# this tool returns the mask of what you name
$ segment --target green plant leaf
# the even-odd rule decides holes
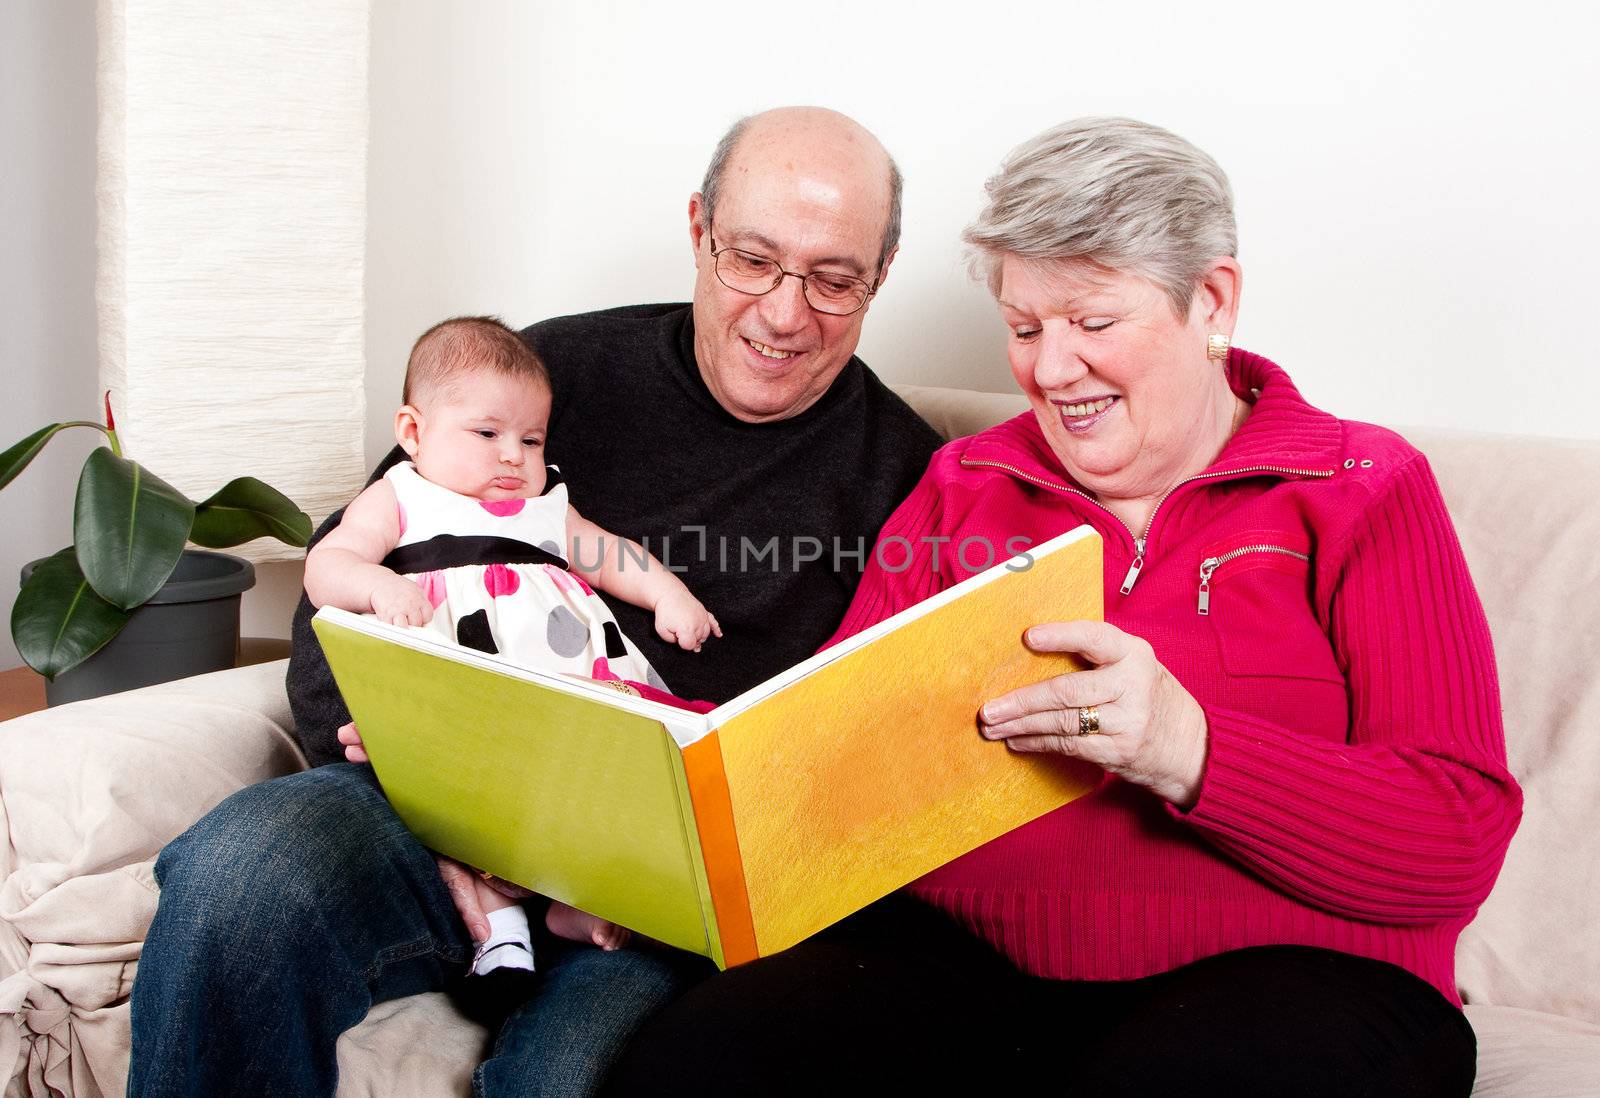
[[[178,562],[193,522],[195,505],[178,491],[131,460],[116,456],[100,447],[88,455],[78,483],[74,520],[74,546],[78,563],[92,588],[111,605],[130,610],[144,603],[165,583]]]
[[[85,426],[99,429],[99,425],[84,420],[51,424],[22,439],[0,455],[0,488],[4,488],[25,469],[56,433],[73,426]]]
[[[94,592],[80,570],[72,548],[60,551],[39,564],[19,592],[11,614],[12,637],[20,655],[31,668],[50,679],[74,667],[99,650],[119,633],[132,614],[109,604]]]
[[[254,477],[241,477],[232,481],[197,506],[189,541],[210,548],[227,548],[261,537],[272,537],[296,547],[304,547],[309,540],[313,529],[310,518],[282,493]]]

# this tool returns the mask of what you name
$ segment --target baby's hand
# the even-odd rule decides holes
[[[657,603],[655,610],[655,629],[663,640],[676,643],[685,650],[699,651],[705,639],[712,635],[719,637],[723,635],[714,616],[685,588],[668,594]]]
[[[431,620],[433,608],[427,597],[416,583],[402,576],[395,575],[379,585],[373,592],[371,598],[372,610],[379,619],[390,624],[406,626],[419,626],[427,624]]]

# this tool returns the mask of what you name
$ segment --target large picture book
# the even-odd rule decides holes
[[[1019,755],[978,735],[976,713],[983,701],[1077,666],[1068,656],[1032,652],[1021,641],[1025,627],[1047,621],[1102,617],[1101,538],[1083,526],[972,577],[821,653],[703,715],[634,697],[588,680],[523,668],[494,656],[452,645],[437,634],[397,627],[335,609],[322,609],[312,622],[385,792],[405,824],[430,848],[674,946],[702,954],[724,967],[780,951],[939,866],[1088,792],[1101,776],[1096,768],[1055,755]]]

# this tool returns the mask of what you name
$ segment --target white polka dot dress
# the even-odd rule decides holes
[[[580,575],[566,569],[568,492],[555,467],[551,465],[545,493],[535,498],[485,501],[463,496],[424,479],[408,461],[384,474],[398,500],[400,535],[396,548],[382,563],[418,583],[435,609],[428,628],[466,647],[497,654],[525,666],[601,679],[625,679],[668,690],[660,677],[632,642],[624,637],[611,612]],[[580,546],[582,553],[597,552],[596,547]]]

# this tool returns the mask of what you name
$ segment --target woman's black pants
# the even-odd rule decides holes
[[[1302,1096],[1469,1096],[1475,1075],[1476,1041],[1465,1016],[1428,983],[1394,965],[1319,948],[1269,945],[1219,954],[1154,977],[1118,982],[1056,981],[1026,976],[937,911],[897,894],[783,953],[713,976],[653,1019],[635,1038],[610,1080],[610,1095],[816,1095],[857,1093]]]

